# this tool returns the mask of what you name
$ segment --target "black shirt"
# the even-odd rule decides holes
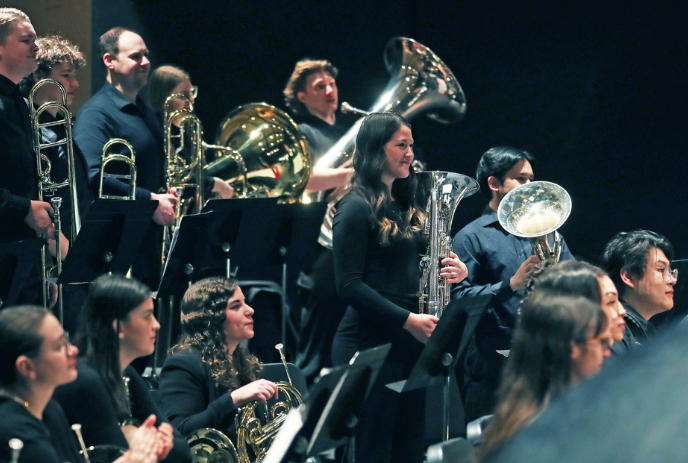
[[[4,76],[0,75],[0,236],[0,242],[9,242],[35,238],[36,234],[24,221],[30,209],[30,200],[38,200],[38,191],[36,175],[37,160],[33,150],[32,136],[29,111],[26,102],[20,95],[17,85]]]
[[[306,138],[311,161],[313,166],[318,161],[320,157],[328,151],[348,130],[352,126],[356,119],[355,117],[345,115],[337,111],[335,118],[335,124],[331,125],[322,119],[311,114],[294,117],[300,130]]]
[[[648,342],[655,333],[655,327],[650,323],[631,306],[626,301],[621,301],[626,311],[624,318],[626,325],[624,332],[624,336],[622,340],[613,344],[610,349],[613,354],[618,355],[623,355],[633,351],[642,346],[647,345]]]
[[[59,404],[53,400],[49,401],[43,413],[43,419],[39,420],[22,405],[6,397],[0,397],[0,461],[11,461],[11,452],[7,444],[11,438],[19,438],[23,444],[19,461],[29,463],[61,463],[65,462],[80,463],[84,460],[79,455],[77,440]]]
[[[81,109],[75,125],[74,138],[84,155],[87,164],[89,180],[93,194],[97,197],[103,146],[112,138],[122,138],[128,141],[134,148],[136,156],[137,178],[136,199],[150,200],[150,192],[157,193],[165,186],[165,160],[162,129],[152,109],[146,106],[139,96],[135,102],[131,101],[111,84],[106,82],[101,90],[96,93]],[[126,195],[127,187],[125,183],[108,177],[104,183],[105,193],[121,196]]]

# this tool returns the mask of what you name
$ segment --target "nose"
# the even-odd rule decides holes
[[[67,354],[71,357],[75,357],[78,355],[79,351],[78,347],[70,343],[69,346],[69,354]]]
[[[158,318],[153,317],[154,324],[153,327],[154,331],[158,331],[159,330],[161,326],[157,319]]]
[[[625,316],[627,312],[623,305],[619,302],[618,305],[618,311],[619,317],[621,317]]]
[[[334,91],[334,87],[332,85],[328,85],[326,88],[326,95],[331,95]]]
[[[141,66],[146,66],[150,65],[150,62],[147,56],[144,55],[141,60]]]
[[[75,78],[73,78],[71,82],[73,90],[79,88],[79,83],[77,79]]]
[[[246,305],[246,307],[247,315],[252,316],[254,313],[255,312],[253,308],[248,305]]]

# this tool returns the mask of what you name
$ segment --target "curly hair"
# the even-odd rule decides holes
[[[63,63],[70,63],[76,71],[82,68],[86,65],[86,60],[83,54],[77,45],[65,38],[57,35],[49,35],[37,38],[36,43],[39,49],[36,56],[38,66],[36,71],[23,79],[19,85],[23,94],[27,96],[37,80],[51,78],[52,69],[56,66]]]
[[[408,178],[394,180],[391,195],[387,187],[382,181],[382,175],[386,167],[387,159],[385,152],[385,146],[402,125],[411,127],[406,119],[394,112],[379,112],[371,114],[364,119],[357,135],[355,152],[353,163],[355,173],[352,179],[352,191],[360,195],[370,207],[372,216],[379,226],[379,236],[381,244],[389,244],[390,237],[398,235],[403,238],[409,238],[413,233],[421,230],[425,222],[425,211],[416,200],[417,181],[414,170],[410,169]],[[402,223],[390,219],[393,198],[406,212]]]
[[[183,298],[181,308],[182,313],[181,320],[182,336],[179,342],[169,350],[171,355],[190,348],[199,352],[203,361],[209,368],[216,386],[226,388],[231,391],[258,379],[263,367],[256,357],[248,353],[242,346],[238,346],[231,356],[228,352],[228,345],[224,325],[226,318],[227,303],[239,286],[236,280],[219,277],[211,277],[196,282],[188,289]]]
[[[332,77],[336,79],[338,75],[338,69],[330,62],[326,60],[322,60],[302,59],[296,63],[294,70],[287,83],[283,92],[286,105],[297,115],[308,114],[308,111],[298,98],[298,93],[305,91],[308,78],[310,75],[322,72],[329,73]]]

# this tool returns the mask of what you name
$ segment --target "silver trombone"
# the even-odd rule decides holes
[[[58,81],[51,79],[43,79],[34,85],[29,94],[29,101],[34,151],[36,155],[38,184],[38,199],[43,202],[45,198],[56,196],[57,191],[68,187],[70,194],[71,208],[70,227],[72,240],[76,238],[81,226],[81,221],[79,212],[75,168],[72,129],[72,116],[70,111],[67,107],[67,93],[64,87]],[[44,245],[42,251],[42,273],[43,305],[48,307],[49,283],[54,282],[59,275],[62,263],[61,248],[61,229],[59,209],[53,214],[56,225],[55,237],[57,253],[56,257],[58,275],[54,278],[49,277],[52,266],[47,262],[49,258]],[[51,162],[43,150],[64,145],[67,159],[67,178],[56,183],[51,177]],[[54,85],[59,89],[61,96],[60,101],[49,101],[35,108],[34,99],[37,91],[46,85]],[[52,142],[44,142],[41,129],[55,126],[64,126],[65,138]],[[40,119],[42,114],[51,109],[57,109],[57,120],[41,123]],[[58,285],[58,305],[60,322],[63,323],[63,314],[62,285]],[[60,201],[53,201],[53,206],[59,208]]]

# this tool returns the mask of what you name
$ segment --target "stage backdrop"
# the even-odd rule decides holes
[[[688,239],[685,230],[688,198],[683,157],[688,147],[686,127],[688,102],[685,80],[688,57],[681,2],[672,0],[655,5],[637,0],[604,2],[597,0],[553,2],[536,1],[478,0],[450,2],[350,0],[346,2],[266,1],[131,1],[93,0],[93,40],[110,27],[121,25],[137,29],[147,42],[154,66],[171,63],[184,67],[200,90],[196,108],[205,126],[206,139],[212,142],[219,123],[230,110],[243,103],[262,101],[284,108],[282,90],[295,62],[302,57],[327,58],[340,68],[339,99],[364,108],[371,106],[389,80],[381,55],[386,41],[393,36],[410,36],[434,50],[454,72],[466,94],[469,111],[457,125],[443,126],[421,118],[414,122],[414,137],[426,156],[430,168],[474,175],[479,156],[494,145],[511,145],[531,151],[538,159],[535,171],[537,179],[553,181],[567,189],[573,200],[573,212],[562,230],[574,254],[595,260],[605,242],[618,231],[645,228],[667,235],[677,248],[679,258],[688,256]],[[486,201],[476,195],[459,207],[455,226],[461,226],[479,215]],[[105,75],[102,66],[94,66],[93,89],[99,88]]]

